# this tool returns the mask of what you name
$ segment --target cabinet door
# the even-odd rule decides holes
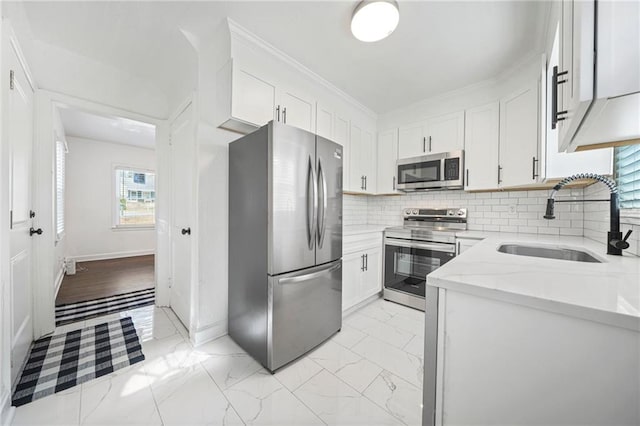
[[[407,158],[416,156],[425,155],[426,151],[426,141],[424,131],[424,123],[416,123],[411,125],[400,127],[398,137],[398,159]]]
[[[350,174],[349,178],[350,185],[349,190],[357,192],[364,192],[364,174],[362,166],[362,159],[361,155],[363,150],[362,131],[361,127],[351,122],[350,131],[350,141],[349,154]]]
[[[453,113],[435,117],[428,119],[426,123],[426,147],[428,153],[436,153],[445,152],[463,149],[464,143],[464,111]]]
[[[311,132],[315,132],[314,107],[314,102],[297,93],[293,93],[289,90],[283,90],[278,97],[278,103],[281,109],[281,122]]]
[[[594,76],[593,72],[594,56],[595,0],[563,0],[562,5],[560,57],[560,63],[559,72],[567,72],[559,79],[567,81],[559,86],[559,96],[558,111],[568,111],[560,116],[564,119],[558,123],[560,145],[566,147],[573,138],[593,99],[593,88]]]
[[[333,132],[334,136],[333,140],[343,146],[343,190],[351,190],[350,179],[350,121],[339,113],[334,113],[334,127]]]
[[[261,126],[273,119],[275,96],[275,86],[268,82],[245,70],[239,69],[234,74],[234,81],[233,88],[234,92],[232,100],[232,114],[234,117],[255,125]]]
[[[498,188],[499,144],[499,102],[493,103],[470,109],[466,111],[465,128],[465,190],[480,190]]]
[[[376,140],[373,132],[365,129],[362,130],[362,141],[361,150],[357,155],[360,157],[360,161],[363,174],[365,177],[365,184],[364,191],[367,193],[376,193]]]
[[[394,129],[379,133],[378,138],[376,188],[376,192],[381,194],[396,193],[396,163],[398,156],[398,129]]]
[[[332,110],[321,104],[317,102],[316,107],[316,133],[330,140],[334,141],[333,128],[334,114]]]
[[[531,184],[537,182],[538,171],[537,167],[539,134],[538,81],[511,95],[502,99],[500,103],[500,136],[499,159],[501,170],[500,177],[501,187],[510,187]]]
[[[362,257],[363,253],[359,252],[344,255],[343,259],[342,294],[342,310],[344,311],[355,305],[358,301],[362,280],[363,271],[362,270],[364,261]]]
[[[359,299],[361,301],[380,292],[382,289],[381,256],[382,251],[380,247],[366,250],[365,255],[365,270],[362,279],[361,293]]]

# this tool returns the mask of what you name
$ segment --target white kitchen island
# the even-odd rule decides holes
[[[640,419],[640,258],[631,255],[607,257],[605,244],[578,237],[563,237],[488,233],[485,239],[428,276],[427,283],[430,288],[437,288],[437,331],[429,339],[429,320],[433,323],[436,313],[427,311],[425,350],[425,420],[435,414],[435,424],[549,425],[576,424],[639,425]],[[510,243],[558,246],[586,250],[604,263],[590,263],[522,256],[497,252],[499,245]],[[435,403],[429,400],[429,387],[435,391]],[[431,375],[428,367],[435,357],[436,363]]]

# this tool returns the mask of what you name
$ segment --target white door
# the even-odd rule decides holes
[[[426,145],[428,153],[437,153],[446,152],[463,149],[464,143],[464,111],[460,111],[431,118],[426,121],[426,131],[427,141]]]
[[[328,139],[334,141],[333,128],[334,115],[332,110],[323,105],[316,103],[316,134]]]
[[[499,102],[489,104],[466,110],[465,133],[465,190],[481,190],[498,188],[499,142]]]
[[[172,235],[172,254],[171,307],[184,325],[189,331],[191,323],[192,255],[192,249],[194,218],[194,181],[196,165],[196,156],[195,135],[192,110],[191,104],[176,119],[172,124],[170,133],[172,153],[172,202],[173,212]]]
[[[396,193],[396,161],[398,157],[398,129],[394,129],[380,132],[378,136],[378,143],[376,192],[381,194]]]
[[[12,82],[8,82],[4,89],[7,108],[4,110],[3,123],[6,128],[9,147],[10,199],[10,270],[9,283],[11,310],[11,377],[14,381],[27,356],[33,337],[32,292],[31,272],[32,264],[32,248],[30,232],[32,221],[30,213],[32,198],[32,155],[33,133],[33,90],[12,48],[7,48],[7,65],[10,72],[4,75],[13,75]],[[32,238],[38,238],[36,233]]]
[[[364,300],[382,291],[382,269],[381,265],[382,257],[382,251],[380,247],[369,249],[365,252],[365,268],[362,281],[361,293],[358,301]]]
[[[537,182],[538,175],[537,170],[539,131],[539,114],[538,101],[539,95],[538,84],[537,80],[528,86],[500,100],[500,146],[499,151],[500,165],[502,169],[500,177],[501,187],[511,187],[530,184]]]
[[[398,145],[398,158],[402,159],[416,156],[425,155],[427,151],[426,142],[426,138],[424,134],[424,123],[415,123],[415,124],[404,126],[399,128]]]
[[[281,117],[280,121],[286,124],[311,132],[315,132],[314,107],[315,102],[309,100],[303,95],[286,90],[283,90],[279,96],[278,103],[281,109]]]

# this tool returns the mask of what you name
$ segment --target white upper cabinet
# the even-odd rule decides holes
[[[426,122],[426,147],[428,153],[438,153],[459,150],[463,149],[464,143],[464,111],[461,111],[430,118]]]
[[[334,141],[334,112],[329,108],[317,102],[316,107],[316,133],[321,136]]]
[[[263,77],[247,69],[243,69],[231,59],[217,72],[217,82],[216,113],[218,117],[217,122],[218,126],[230,130],[243,133],[248,133],[274,119],[274,111],[276,96],[276,86]]]
[[[315,124],[316,120],[315,113],[315,101],[308,96],[294,89],[287,88],[277,91],[276,119],[281,122],[307,131],[315,133]]]
[[[559,150],[573,151],[582,146],[629,140],[640,137],[640,39],[640,1],[601,1],[587,0],[562,0],[560,55],[557,83],[558,103],[550,106],[557,111],[559,135]],[[550,84],[554,86],[553,78]]]
[[[481,190],[494,189],[498,187],[499,145],[499,102],[494,102],[489,104],[466,110],[465,129],[465,190]]]
[[[422,155],[426,155],[427,151],[426,140],[426,123],[422,122],[405,126],[399,127],[398,142],[398,158],[408,158]]]
[[[411,157],[464,149],[464,111],[457,112],[431,117],[423,121],[400,127],[398,138],[398,158],[407,158]]]
[[[376,146],[373,132],[363,128],[359,125],[352,122],[350,133],[349,162],[349,180],[350,186],[345,188],[346,191],[362,193],[375,193],[376,189],[376,178],[375,174],[376,164]]]
[[[378,139],[376,188],[378,194],[393,194],[398,192],[396,189],[396,162],[398,158],[398,129],[393,129],[378,133]]]
[[[528,86],[500,100],[500,132],[499,155],[500,170],[498,179],[501,187],[512,187],[532,184],[538,182],[539,172],[539,102],[539,85],[537,80]]]

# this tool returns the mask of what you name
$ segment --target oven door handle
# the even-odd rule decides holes
[[[413,242],[385,239],[385,246],[396,246],[410,248],[414,248],[432,250],[442,252],[451,253],[455,253],[455,244],[443,244],[433,243]]]

